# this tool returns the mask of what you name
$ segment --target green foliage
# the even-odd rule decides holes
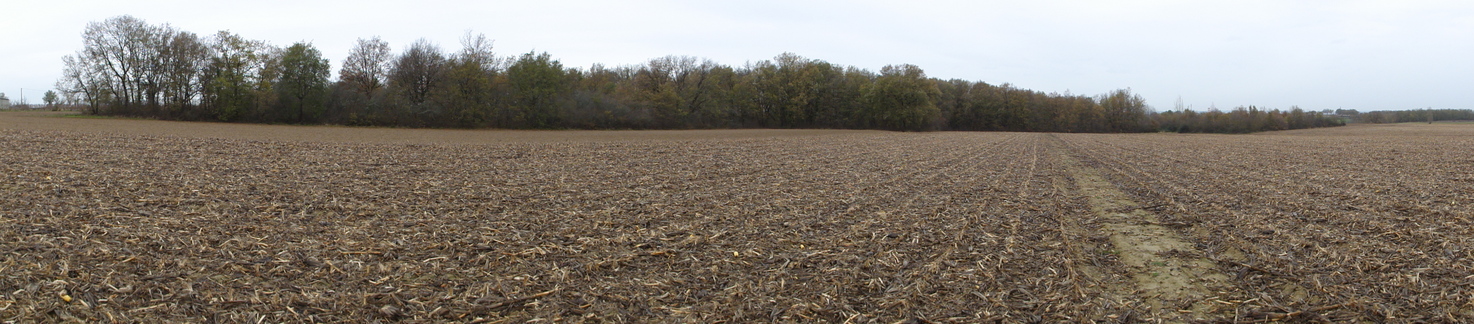
[[[49,106],[54,106],[58,103],[59,98],[57,94],[54,90],[49,90],[45,92],[42,99],[46,106],[51,107]]]
[[[303,123],[320,117],[324,110],[329,84],[331,66],[326,58],[323,58],[318,50],[310,44],[298,42],[287,48],[280,60],[282,69],[275,87],[280,95],[282,111],[278,114],[280,120],[292,120],[297,123]]]
[[[494,90],[493,85],[495,74],[480,63],[472,60],[458,59],[451,61],[446,74],[444,85],[437,96],[446,108],[451,117],[455,121],[454,126],[463,127],[486,127],[493,119]]]
[[[270,101],[272,79],[276,73],[270,70],[276,66],[272,61],[276,59],[274,54],[277,50],[263,42],[249,40],[228,32],[222,31],[215,35],[210,46],[215,54],[203,72],[202,103],[212,111],[212,117],[222,121],[235,121],[247,117],[260,110],[260,103]]]
[[[328,82],[328,62],[311,44],[299,43],[283,49],[223,31],[205,39],[166,26],[151,26],[135,18],[123,16],[87,25],[82,52],[62,58],[66,66],[56,86],[69,100],[86,104],[88,112],[169,118],[256,122],[331,123],[353,125],[528,128],[731,128],[735,127],[1077,132],[1138,132],[1156,130],[1195,132],[1240,132],[1340,125],[1317,111],[1264,112],[1253,106],[1227,113],[1184,110],[1153,114],[1142,98],[1126,88],[1095,96],[1050,93],[973,81],[932,79],[915,65],[892,65],[875,72],[787,53],[736,68],[688,56],[665,56],[634,66],[569,69],[546,53],[531,52],[513,57],[496,57],[485,35],[467,33],[460,52],[449,54],[422,38],[395,55],[380,38],[360,39],[345,60],[337,82]],[[1366,114],[1366,121],[1398,121],[1401,114]]]
[[[556,127],[559,119],[559,102],[568,90],[568,77],[561,63],[552,59],[549,54],[530,52],[523,55],[507,69],[507,78],[512,90],[512,104],[515,110],[521,112],[520,116],[526,127],[537,128],[545,128]]]
[[[1213,110],[1205,112],[1198,112],[1188,109],[1158,113],[1154,116],[1160,130],[1171,132],[1196,133],[1243,133],[1321,127],[1340,126],[1344,124],[1340,119],[1320,112],[1307,112],[1295,107],[1291,111],[1269,110],[1262,110],[1254,106],[1239,107],[1229,112]]]
[[[875,81],[865,88],[862,96],[865,107],[863,117],[864,125],[875,128],[897,130],[924,130],[931,129],[935,120],[940,116],[940,111],[932,100],[942,94],[935,83],[928,79],[919,67],[912,65],[891,65],[883,68],[879,77]]]
[[[436,121],[435,125],[473,128],[479,127],[505,126],[496,122],[504,119],[498,116],[506,114],[497,110],[499,97],[504,97],[498,84],[506,82],[497,73],[497,60],[492,51],[492,42],[483,35],[468,32],[462,40],[463,50],[451,58],[447,63],[442,84],[438,91],[434,93],[434,98],[446,111],[446,120]]]

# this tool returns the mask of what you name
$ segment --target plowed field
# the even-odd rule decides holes
[[[1474,319],[1470,202],[1474,178],[1466,172],[1474,139],[1408,131],[1395,136],[1344,134],[1358,129],[1259,135],[1093,135],[1016,133],[906,133],[842,131],[496,132],[403,130],[270,126],[256,133],[199,129],[201,124],[0,115],[0,222],[0,322],[462,322],[1103,322],[1268,321],[1460,322]]]
[[[1308,320],[1391,322],[1474,322],[1474,211],[1474,135],[1474,124],[1408,124],[1242,136],[1123,135],[1062,135],[1071,151],[1098,165],[1116,183],[1202,248],[1233,279],[1232,284],[1264,309]]]

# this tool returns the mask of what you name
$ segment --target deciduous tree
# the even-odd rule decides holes
[[[1148,129],[1146,122],[1147,107],[1143,98],[1131,93],[1130,89],[1120,89],[1101,96],[1098,100],[1100,106],[1103,110],[1105,121],[1111,132],[1138,132]]]
[[[306,122],[310,118],[316,118],[323,110],[327,94],[331,66],[328,59],[322,57],[320,52],[309,43],[298,42],[287,48],[281,58],[281,74],[275,87],[280,95],[283,106],[289,107],[295,115],[295,122],[300,123]]]
[[[369,39],[358,39],[356,44],[344,62],[339,75],[340,82],[350,84],[365,96],[370,96],[384,86],[391,60],[393,57],[389,44],[376,36]]]
[[[211,37],[209,45],[214,55],[204,72],[203,100],[212,111],[214,117],[223,121],[233,121],[244,117],[255,109],[261,101],[270,101],[260,97],[270,92],[275,75],[273,69],[276,49],[264,42],[249,40],[227,31],[222,31]]]
[[[394,61],[388,75],[388,89],[396,99],[394,103],[398,108],[391,112],[399,123],[420,126],[441,112],[439,106],[429,100],[432,93],[442,84],[447,64],[447,60],[440,47],[423,38],[413,43],[400,55]]]
[[[166,114],[182,115],[198,113],[189,110],[198,105],[203,86],[203,74],[210,61],[212,54],[211,48],[192,33],[177,30],[162,49],[159,62],[160,84],[163,106]],[[193,118],[193,116],[178,116],[182,118]]]
[[[507,70],[507,78],[512,90],[512,103],[517,110],[522,112],[522,117],[526,127],[543,128],[556,126],[559,117],[558,100],[568,90],[567,73],[560,62],[551,58],[546,52],[539,54],[534,51],[522,55]]]
[[[461,39],[462,51],[453,56],[447,63],[443,85],[435,95],[447,111],[446,118],[450,118],[441,124],[463,127],[485,127],[491,124],[496,115],[495,108],[498,91],[494,87],[496,79],[497,59],[492,51],[492,42],[482,34],[473,34],[469,32]]]
[[[865,111],[864,119],[868,127],[898,130],[924,130],[932,128],[941,113],[932,100],[940,94],[935,84],[927,79],[923,71],[917,66],[906,64],[885,66],[872,85],[866,88],[864,93]]]
[[[49,90],[43,94],[43,101],[47,107],[55,107],[59,98],[57,94],[54,90]]]

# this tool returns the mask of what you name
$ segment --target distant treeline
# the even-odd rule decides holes
[[[789,54],[737,67],[691,57],[667,56],[639,65],[612,67],[595,65],[587,69],[565,67],[545,53],[529,53],[508,57],[493,55],[490,39],[468,33],[459,52],[448,53],[423,38],[396,55],[380,38],[360,39],[332,81],[329,62],[308,42],[281,48],[223,31],[206,38],[165,25],[152,25],[127,15],[88,24],[83,34],[84,50],[64,58],[66,68],[57,85],[67,103],[83,105],[90,114],[139,116],[165,119],[276,123],[482,128],[676,129],[688,128],[852,128],[906,130],[982,130],[1078,132],[1209,131],[1250,131],[1332,125],[1318,122],[1238,123],[1237,119],[1207,118],[1187,122],[1191,128],[1165,126],[1166,116],[1176,123],[1185,119],[1172,113],[1153,114],[1141,97],[1123,89],[1095,96],[1047,93],[979,82],[930,78],[916,65],[892,65],[875,72]]]
[[[1414,122],[1427,122],[1440,121],[1463,120],[1463,121],[1474,120],[1474,110],[1468,109],[1421,109],[1417,110],[1359,112],[1355,110],[1338,110],[1338,113],[1345,113],[1349,116],[1354,116],[1355,122],[1370,123],[1391,123]]]
[[[1337,126],[1342,126],[1346,123],[1341,119],[1321,112],[1305,111],[1295,106],[1290,111],[1270,110],[1263,110],[1253,106],[1237,108],[1227,112],[1212,110],[1204,112],[1198,112],[1188,109],[1158,113],[1155,120],[1159,128],[1164,131],[1190,133],[1239,133]]]

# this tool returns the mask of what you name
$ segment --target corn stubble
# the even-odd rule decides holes
[[[482,144],[353,144],[0,130],[0,218],[0,321],[205,322],[812,322],[854,323],[935,322],[1123,322],[1177,320],[1149,307],[1131,286],[1132,269],[1121,266],[1088,203],[1057,156],[1062,153],[1093,167],[1154,212],[1217,263],[1233,284],[1212,293],[1207,318],[1238,320],[1460,321],[1470,317],[1469,181],[1451,170],[1469,161],[1449,147],[1467,151],[1474,143],[1446,138],[1440,143],[1417,144],[1421,137],[1368,139],[1346,146],[1344,137],[1276,136],[1056,135],[1007,133],[841,133],[800,137],[768,137]]]
[[[1194,242],[1233,279],[1238,300],[1232,320],[1335,322],[1474,322],[1474,217],[1469,204],[1474,203],[1474,179],[1467,171],[1474,142],[1472,125],[1405,125],[1361,126],[1339,129],[1284,132],[1242,136],[1210,135],[1060,135],[1081,158],[1101,166],[1119,186],[1133,193],[1139,201],[1157,208],[1165,223],[1181,224],[1182,235]]]
[[[796,321],[867,322],[915,319],[966,321],[1084,316],[1119,309],[1073,281],[1055,214],[1082,207],[1052,185],[1035,183],[1054,174],[1046,159],[1018,160],[1037,151],[1030,134],[849,134],[795,138],[474,145],[377,145],[93,135],[64,132],[8,131],[3,133],[5,182],[0,319],[54,318],[128,322],[136,320],[245,322],[472,321],[532,320],[641,322],[656,321]]]

